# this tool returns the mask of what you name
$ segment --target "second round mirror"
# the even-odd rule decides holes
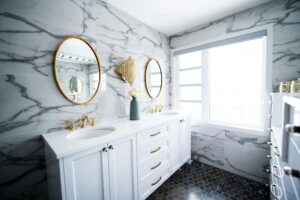
[[[150,59],[148,63],[147,64],[145,71],[145,84],[148,95],[153,99],[157,98],[160,94],[162,89],[163,79],[162,75],[162,71],[161,67],[159,63],[156,59]]]

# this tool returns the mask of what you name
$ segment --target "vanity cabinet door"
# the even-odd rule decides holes
[[[181,157],[180,155],[181,160],[181,164],[183,164],[188,161],[190,160],[191,156],[191,134],[190,127],[189,118],[185,118],[181,119],[179,123],[180,123],[179,128],[180,126],[180,147]]]
[[[108,143],[109,155],[109,165],[110,199],[113,200],[132,200],[137,199],[137,171],[136,140],[136,136],[131,136],[126,138],[112,142],[113,143]]]
[[[105,147],[107,147],[107,143],[96,148],[66,157],[64,159],[64,174],[66,197],[67,200],[102,200],[109,199],[109,195],[108,164],[108,154],[105,150]]]
[[[181,142],[180,137],[180,126],[178,122],[172,122],[169,127],[169,131],[171,135],[171,158],[172,168],[172,172],[176,171],[180,166],[181,165],[181,161],[180,156],[181,156],[180,145]]]

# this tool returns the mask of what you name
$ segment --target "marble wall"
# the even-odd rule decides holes
[[[202,125],[192,127],[192,159],[214,166],[244,177],[264,183],[268,182],[268,174],[264,171],[268,167],[269,161],[266,156],[269,152],[269,146],[265,143],[270,140],[264,135],[238,130],[230,130],[221,128]]]
[[[176,48],[201,42],[228,34],[257,27],[268,25],[273,26],[273,53],[272,80],[273,90],[277,91],[278,85],[281,81],[299,78],[300,76],[300,1],[294,0],[275,0],[270,2],[221,19],[183,32],[170,37],[170,44],[171,48]],[[266,182],[267,174],[263,172],[268,162],[266,157],[268,150],[264,143],[270,139],[268,134],[263,135],[253,132],[233,131],[220,128],[214,128],[202,126],[196,126],[192,128],[192,157],[197,160],[261,182]]]
[[[0,0],[0,101],[1,105],[0,118],[0,199],[47,199],[47,193],[44,152],[41,134],[53,132],[63,127],[62,120],[68,119],[73,120],[79,119],[81,114],[88,114],[95,117],[110,118],[127,116],[129,104],[128,89],[131,89],[114,72],[115,67],[130,56],[135,60],[137,71],[137,76],[134,86],[140,88],[141,92],[139,100],[142,111],[146,111],[149,106],[154,103],[162,103],[167,107],[169,106],[169,88],[170,78],[169,55],[169,42],[167,37],[117,9],[99,0],[67,0],[63,1],[57,0]],[[60,41],[71,35],[80,35],[92,42],[92,46],[97,49],[106,77],[106,90],[99,93],[96,99],[87,105],[75,105],[66,100],[57,88],[53,75],[53,56]],[[156,57],[160,62],[163,69],[164,87],[161,95],[158,100],[154,102],[148,97],[144,88],[143,76],[145,65],[150,57]]]

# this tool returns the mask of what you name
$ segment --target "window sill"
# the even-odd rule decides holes
[[[217,128],[226,130],[230,131],[234,131],[248,133],[259,135],[266,135],[266,132],[260,129],[248,128],[238,127],[227,125],[215,123],[210,122],[198,121],[200,122],[196,122],[192,123],[192,126],[202,126],[212,128]]]

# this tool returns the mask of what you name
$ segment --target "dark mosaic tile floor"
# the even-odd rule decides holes
[[[265,200],[269,199],[268,189],[265,185],[258,183],[211,166],[197,162],[194,162],[190,165],[186,164],[166,181],[163,185],[154,192],[147,200],[211,200],[220,199],[231,200],[235,199],[252,200]]]

